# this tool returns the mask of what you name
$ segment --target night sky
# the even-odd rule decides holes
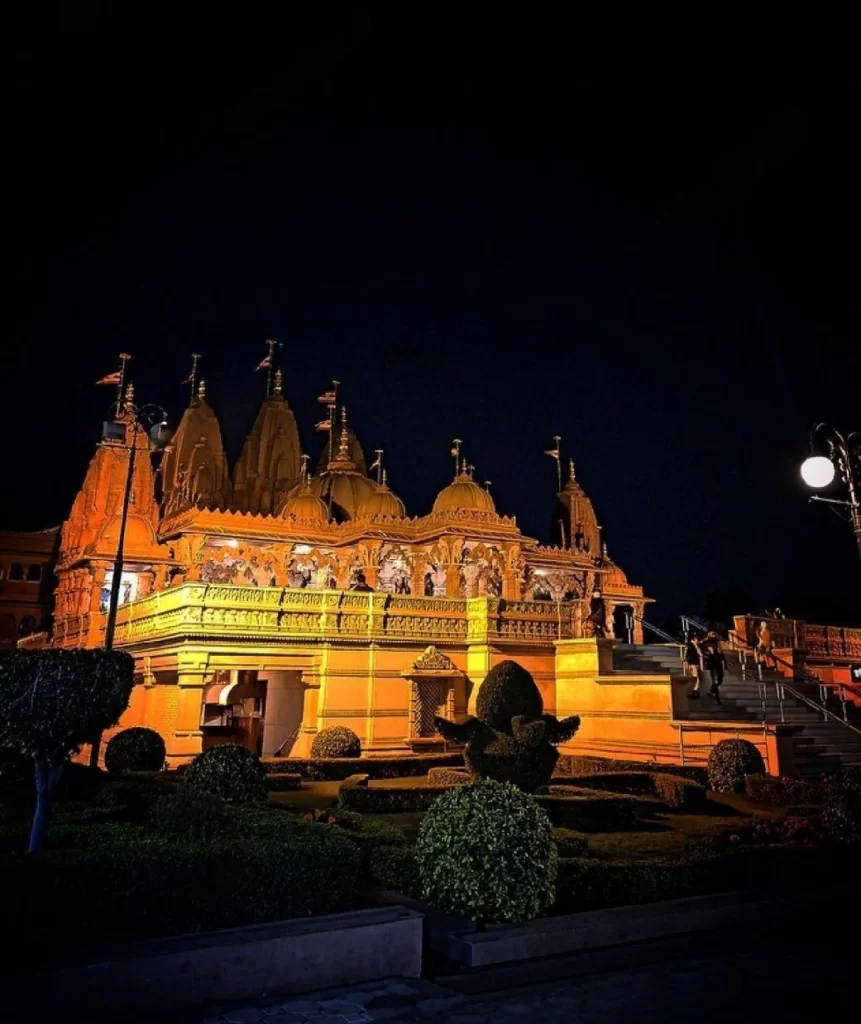
[[[805,60],[782,46],[624,52],[546,14],[508,22],[421,6],[338,9],[276,23],[260,12],[220,20],[209,8],[148,5],[137,10],[85,3],[15,25],[7,44],[14,82],[6,117],[6,244],[13,266],[3,359],[6,465],[0,526],[30,530],[58,524],[69,511],[113,393],[92,386],[128,350],[139,401],[159,402],[180,418],[191,351],[201,351],[208,394],[235,458],[263,395],[262,374],[252,374],[268,336],[281,339],[285,389],[314,460],[321,447],[315,398],[336,377],[366,453],[382,446],[391,484],[413,514],[424,513],[451,476],[450,441],[456,435],[504,514],[514,513],[525,532],[546,542],[555,489],[555,464],[543,453],[557,432],[597,510],[613,558],[659,602],[651,617],[701,611],[708,590],[744,590],[751,602],[822,621],[861,622],[861,569],[850,527],[824,506],[809,505],[797,468],[815,419],[861,429],[857,115],[861,91],[848,63]]]

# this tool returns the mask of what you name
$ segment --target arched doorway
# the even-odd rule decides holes
[[[630,644],[634,642],[633,635],[633,628],[634,624],[633,617],[634,611],[632,606],[628,604],[616,604],[613,609],[613,634],[616,639],[624,643]]]

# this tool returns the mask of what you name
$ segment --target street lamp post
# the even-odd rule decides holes
[[[132,403],[133,391],[125,403],[126,410],[133,417],[131,443],[121,446],[129,452],[116,554],[112,575],[104,638],[104,649],[113,648],[123,566],[125,536],[133,484],[138,435],[141,430],[146,430],[153,450],[162,450],[171,437],[167,425],[167,415],[161,406],[149,404],[139,408]],[[102,733],[95,739],[91,749],[90,764],[97,767]]]
[[[838,475],[847,488],[849,501],[813,495],[810,500],[848,507],[859,555],[861,557],[861,505],[858,500],[861,487],[861,432],[855,431],[845,436],[838,430],[824,423],[817,423],[811,433],[811,455],[801,464],[801,477],[808,486],[817,489],[829,486]],[[816,439],[822,440],[828,455],[815,454]]]

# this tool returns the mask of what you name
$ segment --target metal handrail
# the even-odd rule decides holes
[[[843,719],[835,714],[823,704],[816,701],[802,693],[793,686],[781,678],[774,680],[776,695],[780,705],[781,721],[785,721],[784,703],[786,691],[795,699],[805,704],[811,708],[861,736],[861,729],[857,728],[846,719],[845,699],[843,703]],[[730,645],[731,649],[739,653],[739,664],[743,675],[747,673],[746,665],[741,663],[743,654],[745,662],[748,648],[739,645],[731,634],[727,641]],[[795,672],[794,666],[774,654],[768,654],[769,658]],[[761,675],[762,665],[759,661],[757,673],[759,683],[764,683]],[[763,711],[765,714],[765,699],[760,690],[760,696],[763,703]],[[821,680],[813,676],[817,683],[821,686]]]
[[[636,615],[632,615],[633,619],[641,624],[644,628],[668,641],[670,643],[678,647],[684,648],[685,645],[680,642],[677,637],[674,637],[658,627],[650,623],[642,617]]]

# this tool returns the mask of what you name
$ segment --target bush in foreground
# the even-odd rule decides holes
[[[825,784],[822,823],[825,831],[830,839],[842,845],[853,847],[861,847],[861,771],[849,769],[828,779]]]
[[[764,774],[765,770],[763,759],[755,746],[748,741],[740,739],[727,739],[719,742],[711,750],[708,761],[709,788],[716,793],[745,793],[745,776]]]
[[[249,803],[266,799],[266,773],[257,754],[237,744],[225,744],[208,749],[194,759],[184,776],[184,785],[189,792],[222,800],[228,803],[238,804]]]
[[[358,758],[361,754],[361,741],[355,732],[345,726],[337,726],[322,729],[314,739],[311,750],[312,756],[318,758]]]
[[[447,912],[464,915],[477,922],[516,922],[534,919],[553,904],[557,866],[557,854],[548,817],[533,799],[512,785],[483,780],[445,793],[431,806],[421,824],[418,840],[418,860],[424,898]]]
[[[133,727],[119,732],[111,738],[106,747],[104,758],[107,770],[113,774],[121,774],[127,771],[156,772],[164,768],[166,753],[164,741],[159,733],[154,730],[143,727]]]

